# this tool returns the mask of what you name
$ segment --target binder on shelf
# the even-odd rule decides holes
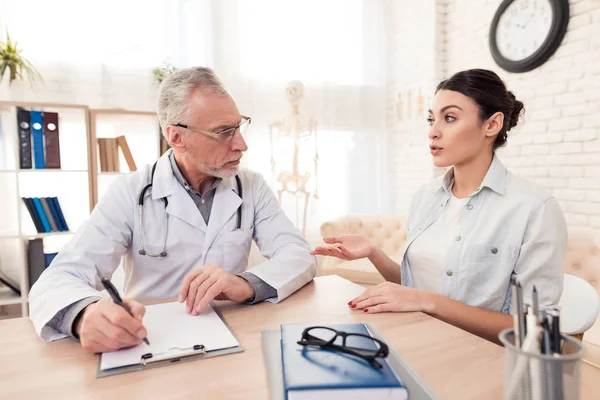
[[[38,214],[34,203],[32,198],[22,198],[32,219],[37,232],[41,233],[45,232],[44,227]]]
[[[42,239],[32,239],[27,241],[27,261],[28,267],[29,289],[33,286],[45,269],[46,268],[44,251]]]
[[[63,229],[63,231],[69,231],[69,229],[68,225],[66,221],[57,197],[50,197],[51,201],[53,202],[55,207],[57,211],[58,217],[60,219]]]
[[[58,233],[59,229],[55,221],[55,219],[47,201],[47,198],[39,198],[47,218],[52,231]]]
[[[44,253],[45,268],[48,268],[51,264],[53,260],[56,256],[59,253],[55,252],[53,253]]]
[[[30,112],[22,108],[18,108],[17,111],[18,135],[19,143],[19,164],[21,169],[31,169],[32,167],[31,135],[30,120]]]
[[[43,112],[43,133],[45,140],[45,164],[46,168],[54,168],[61,169],[59,134],[59,117],[57,112]]]
[[[35,169],[45,169],[45,154],[44,147],[43,124],[43,117],[41,111],[30,111],[30,117],[31,131],[33,146],[34,165]]]
[[[45,199],[47,202],[51,212],[59,231],[68,231],[65,226],[63,224],[59,214],[58,211],[57,207],[51,197],[46,197]]]
[[[116,139],[120,148],[122,149],[124,157],[128,165],[130,171],[136,171],[137,169],[136,165],[129,147],[125,136],[120,136],[116,138]]]
[[[43,207],[39,198],[33,198],[33,201],[38,215],[40,219],[44,229],[43,233],[44,232],[51,232],[51,228],[48,220],[45,214]]]

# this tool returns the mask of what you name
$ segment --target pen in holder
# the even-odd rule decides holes
[[[504,400],[577,400],[579,396],[581,359],[584,353],[583,345],[578,341],[570,337],[561,334],[561,344],[560,353],[546,354],[534,351],[528,351],[526,342],[523,343],[521,348],[515,346],[515,337],[513,328],[503,330],[498,336],[505,348],[505,365]]]

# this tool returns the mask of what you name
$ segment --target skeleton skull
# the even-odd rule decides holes
[[[287,99],[291,106],[298,105],[300,101],[304,94],[304,85],[299,80],[293,80],[288,83],[286,87],[285,92]]]

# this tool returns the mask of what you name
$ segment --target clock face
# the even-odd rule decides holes
[[[510,3],[499,19],[496,32],[496,38],[498,50],[505,59],[512,61],[518,61],[526,59],[534,54],[542,46],[552,30],[553,14],[553,9],[550,0],[518,0]]]

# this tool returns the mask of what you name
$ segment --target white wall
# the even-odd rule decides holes
[[[445,57],[441,38],[443,34],[443,4],[437,1],[409,0],[411,1],[386,1],[386,29],[388,33],[387,50],[387,107],[386,120],[391,203],[394,212],[406,213],[412,196],[421,184],[432,178],[437,172],[432,164],[427,145],[426,110],[436,83],[442,74],[441,66]],[[420,114],[418,100],[419,92],[424,97]]]
[[[410,27],[419,27],[410,34],[411,40],[418,41],[429,35],[424,29],[431,29],[432,11],[417,10],[432,5],[435,1],[415,2],[415,8],[403,8],[404,16],[397,19],[396,43],[392,46],[400,50],[395,58],[402,67],[393,69],[396,79],[389,84],[389,97],[397,93],[396,80],[413,78],[403,60],[416,59],[425,63],[435,59],[436,82],[440,76],[447,77],[458,71],[471,68],[486,68],[495,70],[520,100],[524,102],[526,110],[525,117],[516,130],[509,132],[508,146],[498,152],[504,163],[514,172],[546,188],[560,201],[570,226],[600,227],[600,0],[571,0],[571,17],[566,37],[557,52],[541,68],[522,74],[511,74],[498,67],[493,60],[488,45],[489,26],[500,0],[473,1],[469,0],[448,0],[436,2],[436,53],[432,58],[426,42],[416,50],[408,48],[405,20],[428,21],[422,24],[415,22]],[[400,212],[406,212],[407,196],[412,190],[416,179],[427,178],[431,173],[431,164],[416,162],[402,150],[392,162],[397,178],[409,173],[414,180],[398,179],[393,183],[395,197],[393,200]],[[409,154],[421,155],[426,152],[421,144],[409,146]],[[396,128],[388,131],[393,138],[404,142],[404,137],[396,134]],[[420,128],[412,131],[409,135],[422,135]],[[394,154],[397,146],[392,145],[389,150]]]

